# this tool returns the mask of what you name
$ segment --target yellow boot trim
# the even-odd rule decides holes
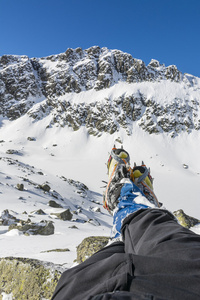
[[[134,178],[138,178],[142,175],[144,174],[142,173],[138,170],[136,170],[134,171],[132,177],[133,175],[133,181],[134,183]],[[153,190],[153,186],[149,178],[148,179],[148,175],[144,180],[147,185],[152,189],[150,190]]]
[[[114,158],[112,158],[108,165],[108,176],[110,179],[110,175],[111,175],[114,168],[118,163]],[[119,155],[119,156],[124,162],[126,165],[126,158],[128,157],[127,153],[126,153],[122,151]]]

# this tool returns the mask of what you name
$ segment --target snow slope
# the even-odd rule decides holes
[[[55,227],[55,234],[48,236],[25,236],[15,229],[8,232],[8,226],[0,226],[0,237],[2,245],[0,252],[0,257],[11,256],[29,257],[62,264],[67,268],[73,265],[73,261],[76,257],[76,246],[86,237],[92,235],[100,235],[109,236],[112,224],[112,219],[102,207],[102,180],[107,180],[106,169],[106,161],[114,143],[121,147],[121,143],[130,154],[132,163],[140,164],[142,160],[150,167],[154,182],[155,192],[160,202],[163,202],[166,208],[172,211],[182,208],[186,213],[200,219],[199,201],[200,189],[200,159],[199,155],[200,141],[200,131],[193,131],[189,134],[184,132],[172,139],[169,135],[162,133],[158,135],[150,135],[142,130],[136,123],[132,130],[132,134],[128,136],[124,129],[120,129],[112,135],[104,133],[100,137],[89,135],[86,128],[82,126],[77,132],[67,127],[63,128],[55,125],[51,128],[47,128],[51,118],[50,114],[37,122],[25,115],[14,121],[9,121],[5,119],[0,120],[0,213],[7,209],[13,215],[25,220],[29,217],[35,222],[43,220],[53,220]],[[61,211],[61,209],[48,207],[48,201],[52,199],[52,194],[45,193],[35,186],[48,182],[52,192],[56,191],[59,203],[65,208],[70,207],[75,213],[71,221],[63,221],[55,218],[51,213]],[[88,103],[92,102],[96,95],[106,93],[104,90],[99,92],[90,91],[86,93],[74,94],[72,101],[81,102],[87,98]],[[77,187],[68,183],[64,178],[71,179],[84,183],[90,190],[82,195]],[[125,82],[120,90],[120,84],[110,90],[113,98],[124,89]],[[172,98],[171,93],[162,95],[161,100],[170,102]],[[58,248],[69,248],[68,252],[44,252]],[[18,183],[23,183],[26,190],[20,191],[15,188]],[[143,83],[142,87],[147,93],[151,93],[150,87]],[[33,212],[41,208],[46,214],[41,216]],[[193,97],[197,97],[198,91],[193,90]],[[200,234],[200,229],[198,225],[194,230]],[[14,154],[7,154],[9,149],[14,150]],[[28,140],[27,137],[34,137],[33,141]],[[170,89],[174,93],[179,93],[175,90]],[[155,92],[159,94],[158,88]]]

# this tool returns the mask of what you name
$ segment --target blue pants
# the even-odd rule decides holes
[[[144,195],[138,187],[131,181],[129,183],[125,183],[121,190],[120,196],[118,200],[119,202],[114,212],[113,219],[113,221],[112,238],[116,238],[120,236],[121,234],[121,229],[123,221],[128,215],[140,209],[142,209],[149,208],[148,201],[145,197]]]

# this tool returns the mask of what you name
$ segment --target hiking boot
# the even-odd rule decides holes
[[[137,187],[139,192],[151,203],[149,204],[155,205],[155,207],[160,207],[160,204],[157,199],[153,191],[153,180],[150,174],[150,170],[143,164],[140,166],[135,166],[132,170],[130,167],[130,158],[128,152],[123,149],[124,148],[119,149],[113,148],[110,156],[107,163],[109,181],[107,185],[106,190],[103,196],[103,205],[113,216],[113,212],[119,202],[118,198],[119,199],[122,187],[126,184],[131,184]]]
[[[136,166],[132,169],[130,177],[131,179],[134,183],[143,193],[148,200],[153,204],[158,207],[162,206],[161,205],[158,201],[156,196],[153,190],[153,179],[150,174],[150,169],[147,169],[146,165],[142,162],[142,165],[140,166]]]
[[[108,182],[106,190],[103,196],[103,205],[112,215],[112,212],[116,206],[118,202],[118,197],[119,199],[121,189],[126,179],[130,178],[130,171],[131,171],[129,163],[130,161],[129,153],[122,148],[120,149],[113,148],[110,156],[107,163],[108,174],[109,182]]]

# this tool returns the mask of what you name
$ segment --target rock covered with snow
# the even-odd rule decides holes
[[[25,222],[21,222],[20,224],[12,224],[9,226],[9,230],[17,229],[18,230],[21,232],[22,232],[27,235],[38,235],[36,234],[43,235],[50,235],[54,234],[54,229],[55,229],[52,221],[50,221],[42,220],[42,221],[38,223],[34,223],[29,220]]]

